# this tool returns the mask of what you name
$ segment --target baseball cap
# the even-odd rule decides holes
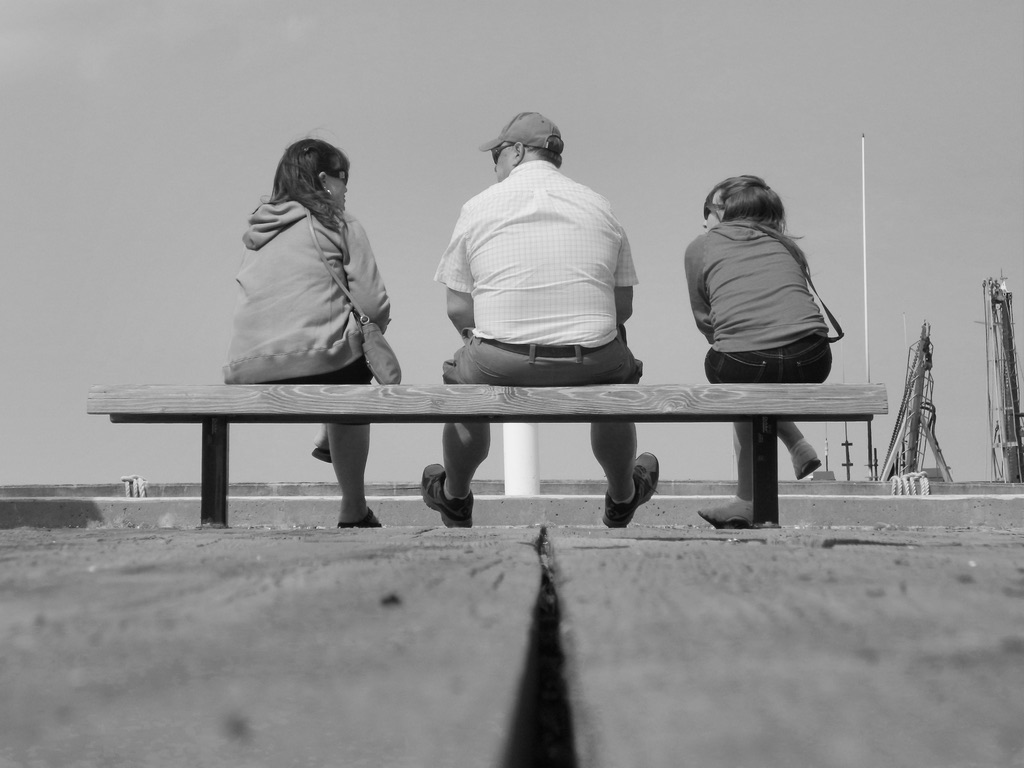
[[[547,118],[536,112],[522,112],[515,116],[503,129],[498,137],[480,146],[480,151],[489,151],[507,143],[515,143],[520,142],[527,146],[555,151],[554,147],[549,146],[549,139],[553,136],[559,138],[557,154],[561,154],[561,135],[559,129]]]

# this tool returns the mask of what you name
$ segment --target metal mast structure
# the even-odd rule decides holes
[[[932,374],[932,345],[930,339],[930,325],[926,320],[922,327],[920,339],[910,347],[908,354],[908,372],[904,393],[880,479],[888,480],[896,476],[905,476],[924,472],[923,467],[928,447],[932,451],[941,479],[946,482],[952,482],[949,466],[945,463],[935,434],[936,410],[932,400],[934,385]]]
[[[988,394],[989,431],[991,438],[992,479],[998,482],[1021,483],[1024,469],[1024,447],[1022,443],[1022,422],[1018,376],[1018,368],[1013,329],[1012,294],[1006,288],[1006,279],[997,280],[990,278],[983,282],[986,316],[986,347]]]

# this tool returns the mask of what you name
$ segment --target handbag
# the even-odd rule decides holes
[[[379,326],[371,320],[356,303],[348,289],[335,271],[330,266],[320,245],[313,225],[312,214],[307,211],[307,219],[312,238],[322,262],[330,275],[348,298],[359,321],[363,354],[375,380],[382,385],[401,384],[401,368],[396,355]]]

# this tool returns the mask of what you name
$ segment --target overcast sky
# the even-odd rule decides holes
[[[629,335],[649,383],[702,382],[706,342],[695,329],[687,302],[681,254],[699,232],[705,192],[726,176],[757,173],[782,195],[822,296],[846,329],[831,381],[887,383],[892,415],[875,421],[873,439],[883,461],[906,376],[907,346],[931,323],[938,436],[955,480],[987,479],[989,458],[983,280],[1002,275],[1024,302],[1024,7],[1020,0],[633,2],[590,0],[506,3],[402,0],[353,2],[3,0],[0,4],[0,210],[7,238],[0,266],[3,363],[0,369],[0,484],[116,482],[122,474],[139,473],[152,483],[199,480],[199,426],[118,425],[84,412],[89,385],[120,383],[220,383],[228,340],[246,217],[270,190],[275,165],[288,143],[311,134],[340,145],[353,159],[347,207],[366,227],[394,303],[390,339],[401,356],[407,383],[440,383],[441,363],[459,343],[444,311],[444,289],[431,280],[464,201],[495,181],[489,157],[475,149],[519,111],[540,110],[558,124],[565,138],[564,173],[607,196],[630,237],[639,277]],[[310,425],[239,426],[232,428],[231,481],[330,481],[331,469],[309,458]],[[665,479],[731,479],[735,474],[728,426],[640,425],[640,449],[658,453]],[[423,465],[440,459],[440,426],[375,426],[368,473],[370,480],[417,481]],[[600,478],[583,426],[543,427],[542,478]],[[807,433],[841,476],[843,424],[808,425]],[[866,135],[868,316],[865,326],[861,186],[861,135]],[[865,426],[850,424],[855,480],[866,477]],[[501,477],[501,442],[496,430],[493,455],[478,476]]]

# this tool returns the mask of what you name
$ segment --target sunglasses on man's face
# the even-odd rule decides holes
[[[711,203],[713,204],[703,206],[703,217],[706,221],[713,211],[717,217],[721,220],[721,214],[724,209],[723,205]]]
[[[491,150],[492,159],[495,166],[497,164],[500,156],[505,149],[513,145],[509,143],[505,143]]]

